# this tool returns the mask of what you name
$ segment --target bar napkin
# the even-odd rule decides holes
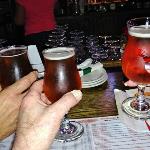
[[[37,45],[29,45],[28,48],[28,58],[30,62],[30,64],[31,64],[33,69],[38,71],[38,78],[42,78],[44,75],[44,70],[45,72],[44,66],[41,59],[40,55],[36,46]]]
[[[103,64],[99,62],[95,64],[91,64],[87,66],[83,69],[79,69],[79,73],[81,77],[82,76],[92,72],[99,69],[103,67]]]
[[[125,112],[124,113],[121,107],[121,105],[123,101],[124,100],[128,97],[132,97],[133,96],[137,93],[137,89],[133,89],[127,90],[125,92],[121,90],[117,89],[114,89],[115,98],[117,107],[120,120],[125,124],[126,124],[126,126],[137,132],[149,132],[150,130],[150,119],[146,120],[146,123],[144,120],[140,120],[134,119],[133,117],[129,117]],[[150,91],[150,88],[148,87],[147,86],[145,91]]]
[[[43,64],[40,56],[37,48],[36,45],[29,45],[28,48],[28,56],[30,63],[31,64],[33,69],[37,70],[39,73],[44,72],[44,65]]]

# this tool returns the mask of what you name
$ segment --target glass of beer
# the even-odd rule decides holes
[[[144,91],[147,84],[150,84],[150,18],[148,17],[141,17],[143,18],[138,18],[132,19],[127,22],[128,32],[128,39],[122,58],[122,67],[123,71],[127,78],[137,83],[138,87],[138,92],[135,97],[130,97],[123,101],[122,105],[122,109],[129,115],[138,119],[145,119],[150,118],[150,99],[146,98],[144,95]]]
[[[27,50],[28,50],[26,46],[8,46],[10,47],[1,48],[0,51],[0,84],[2,88],[3,89],[8,86],[12,84],[16,81],[18,80],[32,71],[32,68],[28,59]]]
[[[63,95],[75,89],[81,89],[81,81],[77,68],[75,59],[75,55],[74,48],[62,47],[59,47],[55,48],[47,49],[43,51],[43,55],[45,60],[45,66],[44,85],[44,92],[48,99],[53,103],[60,99]],[[60,129],[56,137],[57,140],[65,142],[71,141],[76,139],[80,137],[84,131],[83,126],[79,123],[74,121],[70,121],[65,117],[63,121],[62,122]]]

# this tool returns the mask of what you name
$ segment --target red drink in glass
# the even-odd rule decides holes
[[[122,66],[124,74],[128,77],[127,78],[139,84],[146,84],[150,83],[150,74],[149,74],[145,65],[147,62],[147,64],[150,63],[150,34],[146,34],[144,28],[144,32],[142,28],[142,27],[138,29],[137,28],[133,26],[129,31],[128,43],[127,44],[125,48],[125,51],[122,58]],[[149,28],[148,31],[150,30]]]
[[[12,46],[12,47],[5,48],[0,50],[0,82],[2,89],[12,84],[16,81],[18,80],[32,71],[32,68],[28,59],[27,51],[27,47],[26,46],[22,47],[16,47]]]
[[[50,49],[46,50],[43,52],[45,61],[45,67],[44,86],[44,91],[46,95],[51,102],[54,102],[64,95],[66,93],[75,89],[81,89],[81,82],[80,78],[75,61],[75,54],[72,48],[52,48],[54,49]]]
[[[149,98],[145,97],[144,93],[146,85],[150,83],[150,18],[148,17],[144,17],[140,18],[136,18],[132,19],[127,22],[128,32],[129,33],[128,37],[128,41],[125,48],[122,58],[122,67],[123,71],[127,78],[135,82],[136,82],[138,91],[137,96],[129,97],[124,100],[122,104],[122,107],[123,111],[127,113],[128,115],[133,117],[137,119],[149,119],[150,117],[150,102]]]

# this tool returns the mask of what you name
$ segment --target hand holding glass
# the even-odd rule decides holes
[[[44,85],[44,92],[48,98],[51,102],[55,102],[59,99],[66,93],[71,91],[75,89],[81,89],[81,81],[77,68],[75,61],[75,55],[74,48],[60,47],[56,48],[55,48],[44,50],[43,53],[45,61],[45,66]],[[64,119],[59,132],[56,138],[60,141],[66,142],[74,140],[78,138],[82,135],[83,131],[83,129],[82,125],[78,123],[73,121],[68,121],[65,117]]]

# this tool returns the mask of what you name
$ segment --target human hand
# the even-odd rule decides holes
[[[18,116],[19,108],[23,98],[27,92],[27,90],[31,85],[37,78],[37,74],[34,70],[34,72],[32,72],[26,76],[22,78],[13,84],[4,89],[0,92],[0,140],[6,137],[12,133],[13,133],[16,128],[16,121]]]
[[[137,83],[134,82],[130,80],[129,80],[123,84],[126,86],[134,87],[137,86]]]
[[[43,150],[47,150],[52,143],[59,129],[62,120],[65,114],[69,111],[71,107],[75,106],[81,99],[82,95],[81,91],[77,90],[75,90],[66,94],[56,102],[48,105],[49,101],[46,97],[44,93],[42,93],[43,87],[43,80],[37,81],[39,82],[34,83],[29,92],[24,98],[24,99],[21,105],[17,128],[15,141],[14,143],[13,150]]]

